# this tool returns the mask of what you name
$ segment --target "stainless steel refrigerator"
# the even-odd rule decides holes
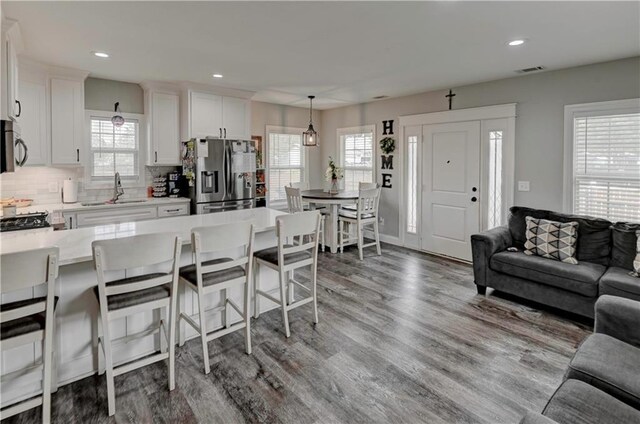
[[[256,170],[255,145],[254,141],[246,140],[231,140],[216,138],[198,139],[195,144],[195,157],[194,184],[189,190],[191,201],[191,214],[202,214],[255,207],[256,187]]]

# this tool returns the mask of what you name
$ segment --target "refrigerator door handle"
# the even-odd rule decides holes
[[[223,145],[223,182],[222,187],[223,185],[223,194],[222,201],[227,200],[227,191],[228,177],[229,179],[228,173],[228,168],[226,150],[226,141],[222,141]]]

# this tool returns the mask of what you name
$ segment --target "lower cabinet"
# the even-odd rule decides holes
[[[91,227],[95,226],[131,222],[160,218],[189,215],[189,203],[180,203],[178,204],[173,204],[153,206],[139,206],[110,208],[87,211],[63,212],[66,229],[71,229]]]

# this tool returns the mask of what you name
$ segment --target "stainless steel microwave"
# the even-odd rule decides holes
[[[15,122],[8,120],[2,120],[0,124],[0,169],[1,173],[10,172],[14,172],[16,166],[22,167],[28,159],[28,149],[26,144],[20,137],[20,131],[19,126]]]

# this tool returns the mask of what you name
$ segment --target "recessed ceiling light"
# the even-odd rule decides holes
[[[523,39],[517,39],[509,42],[508,43],[509,46],[519,46],[525,43],[525,40]]]
[[[97,57],[104,58],[109,58],[109,54],[104,52],[100,52],[96,51],[92,53]]]
[[[212,77],[217,78],[223,78],[223,75],[221,74],[216,74],[218,73],[212,75],[214,76]]]

